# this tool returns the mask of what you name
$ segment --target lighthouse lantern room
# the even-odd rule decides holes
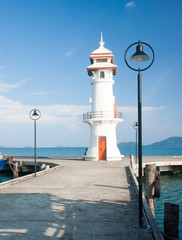
[[[90,144],[87,152],[85,158],[87,160],[94,160],[92,161],[105,160],[109,161],[116,160],[121,160],[122,156],[117,146],[116,133],[116,127],[118,123],[123,121],[122,117],[122,113],[118,113],[116,110],[115,98],[113,95],[113,83],[114,85],[113,75],[116,75],[117,65],[113,65],[113,59],[114,57],[111,51],[105,48],[103,40],[102,33],[101,35],[100,47],[94,51],[92,53],[90,57],[91,65],[87,67],[88,75],[92,77],[91,86],[92,84],[92,97],[90,98],[91,108],[91,112],[83,113],[83,122],[89,124],[90,128]]]

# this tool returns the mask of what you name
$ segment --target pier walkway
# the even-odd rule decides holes
[[[97,162],[89,162],[81,160],[58,160],[55,159],[50,161],[61,165],[55,169],[40,175],[34,176],[23,181],[9,184],[0,187],[0,239],[3,240],[15,239],[19,240],[24,239],[24,240],[61,239],[70,240],[74,239],[79,240],[117,240],[121,239],[132,240],[136,239],[145,240],[152,239],[151,234],[147,233],[146,229],[135,228],[134,225],[138,223],[138,201],[133,184],[128,171],[129,158],[124,158],[124,161],[112,162],[101,161]]]

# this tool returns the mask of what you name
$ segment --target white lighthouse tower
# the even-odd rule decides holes
[[[115,98],[113,95],[113,83],[114,85],[113,75],[116,75],[117,65],[113,65],[113,59],[114,57],[111,51],[105,48],[102,36],[102,32],[101,34],[100,47],[94,51],[92,53],[90,57],[91,65],[87,67],[88,75],[92,77],[91,86],[92,84],[92,98],[90,98],[91,108],[91,112],[84,113],[83,118],[83,122],[89,124],[90,128],[90,144],[87,152],[85,158],[87,160],[91,160],[96,161],[101,160],[114,161],[123,159],[117,146],[116,133],[116,127],[118,123],[123,121],[122,117],[122,113],[117,113],[116,109]]]

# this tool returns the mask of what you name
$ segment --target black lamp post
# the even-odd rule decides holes
[[[125,62],[128,67],[133,70],[138,72],[138,172],[139,192],[139,227],[141,227],[143,226],[142,207],[142,107],[141,88],[141,76],[140,72],[146,70],[153,64],[155,56],[154,51],[150,45],[144,42],[139,42],[141,41],[131,44],[126,50],[124,56]],[[152,60],[150,64],[146,67],[142,68],[134,68],[129,65],[126,58],[127,53],[130,48],[135,45],[137,45],[136,47],[136,51],[129,59],[133,62],[144,62],[149,60],[150,58],[148,55],[143,52],[143,45],[145,45],[150,48],[150,49],[152,52]]]
[[[137,159],[137,141],[138,143],[137,138],[138,124],[138,122],[134,122],[133,125],[134,130],[135,128],[136,134],[136,156],[135,154],[136,158],[136,164],[138,164]]]
[[[36,121],[41,117],[41,113],[38,109],[35,109],[31,110],[31,111],[29,115],[32,120],[34,120],[34,157],[35,171],[35,177],[36,175]]]

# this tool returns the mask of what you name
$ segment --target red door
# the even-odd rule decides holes
[[[99,160],[106,160],[106,137],[100,136],[98,138],[98,154]]]
[[[114,104],[114,118],[118,117],[117,116],[116,104]]]

